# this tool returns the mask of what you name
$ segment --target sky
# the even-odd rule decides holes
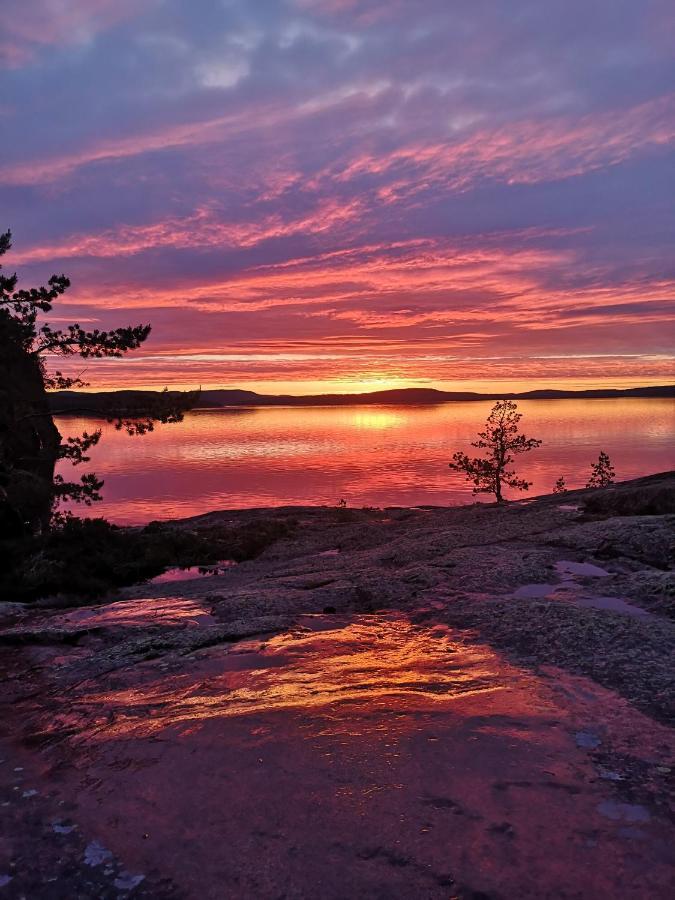
[[[610,386],[669,383],[674,380],[675,214],[675,3],[663,0],[194,0],[4,0],[0,52],[0,111],[4,132],[0,157],[0,228],[12,228],[14,245],[5,262],[25,286],[42,283],[54,272],[68,274],[73,284],[50,321],[100,327],[151,322],[152,334],[142,349],[122,360],[85,361],[91,387],[240,387],[271,392],[309,393],[417,386],[467,389]],[[85,364],[73,359],[60,369],[79,373]]]

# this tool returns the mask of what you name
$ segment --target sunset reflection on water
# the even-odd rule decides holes
[[[271,408],[194,411],[180,425],[162,426],[143,438],[131,438],[104,425],[105,437],[92,454],[91,468],[105,480],[104,502],[81,513],[104,516],[119,523],[139,523],[154,519],[195,515],[213,509],[287,505],[335,504],[344,497],[350,506],[414,506],[424,504],[448,505],[472,501],[470,486],[448,470],[448,462],[455,449],[468,450],[490,409],[490,401],[422,406]],[[570,488],[583,486],[600,449],[609,453],[621,480],[674,467],[673,444],[675,433],[675,402],[671,400],[601,400],[527,401],[519,403],[525,434],[543,439],[542,448],[519,460],[519,473],[534,483],[529,494],[548,493],[561,473]],[[90,419],[62,418],[57,421],[64,435],[79,433],[96,425]]]

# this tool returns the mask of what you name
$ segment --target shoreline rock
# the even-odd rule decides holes
[[[368,896],[486,897],[617,896],[641,900],[665,894],[670,876],[666,849],[672,842],[673,700],[675,693],[673,558],[674,514],[635,515],[636,501],[620,501],[628,516],[584,512],[582,491],[567,498],[547,497],[523,503],[409,510],[290,509],[215,512],[171,526],[195,531],[285,524],[257,556],[191,579],[134,585],[68,608],[44,603],[9,607],[0,623],[3,684],[0,789],[8,830],[0,849],[0,868],[18,895],[49,897],[55,882],[75,896],[274,898]],[[115,864],[91,868],[84,859],[91,845],[107,848]],[[645,489],[641,480],[616,487],[617,496]],[[675,473],[647,481],[667,487],[675,483]],[[66,833],[40,824],[54,820]]]

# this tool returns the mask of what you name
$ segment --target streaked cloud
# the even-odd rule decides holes
[[[1,109],[11,135],[0,160],[0,204],[16,238],[11,265],[30,283],[64,269],[74,282],[63,310],[110,325],[135,318],[154,323],[151,344],[135,361],[95,364],[100,377],[125,383],[258,382],[363,384],[519,378],[554,379],[672,380],[673,238],[675,234],[675,41],[675,12],[669,2],[518,0],[514,3],[433,0],[412,7],[395,0],[209,0],[195,8],[174,0],[148,2],[11,0],[0,50],[7,85]]]

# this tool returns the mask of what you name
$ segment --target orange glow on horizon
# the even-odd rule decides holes
[[[669,385],[675,381],[675,374],[670,367],[661,375],[645,375],[605,378],[597,376],[580,377],[571,375],[553,378],[473,379],[456,379],[451,381],[423,379],[379,378],[307,380],[286,380],[240,381],[235,384],[208,380],[201,382],[158,378],[146,381],[125,380],[113,381],[97,378],[95,382],[82,389],[82,393],[119,390],[131,390],[156,391],[166,387],[171,390],[191,391],[198,390],[247,390],[266,395],[313,396],[327,394],[364,394],[387,390],[418,388],[430,388],[451,392],[500,393],[518,393],[535,390],[554,389],[566,390],[623,389]]]

